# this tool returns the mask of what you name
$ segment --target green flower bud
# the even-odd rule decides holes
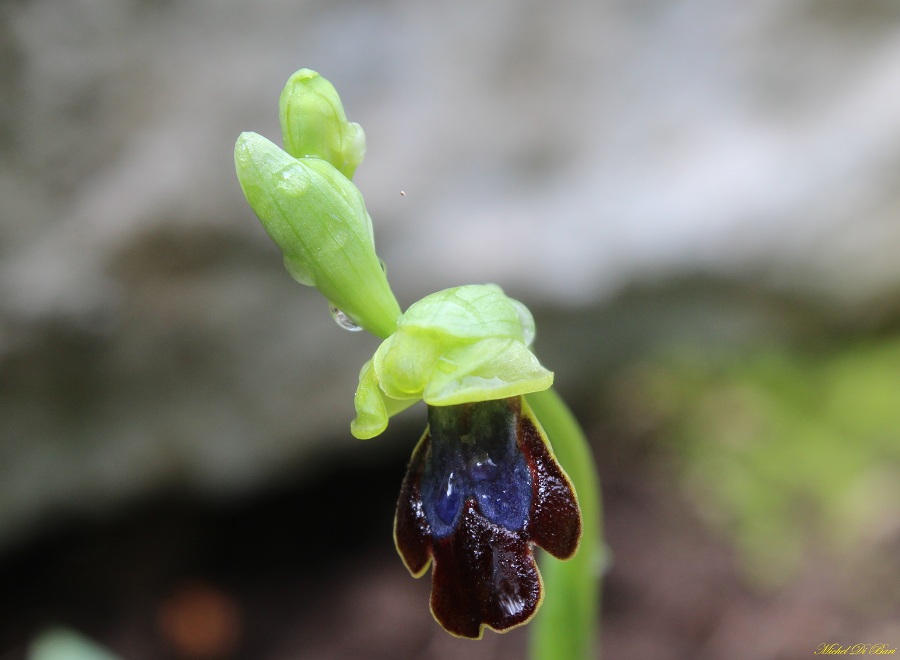
[[[385,429],[393,410],[404,408],[422,398],[429,406],[446,406],[505,398],[545,390],[553,384],[553,373],[543,368],[528,347],[534,336],[533,317],[522,304],[507,297],[498,286],[490,285],[471,285],[444,290],[430,295],[411,306],[397,323],[397,331],[380,344],[373,359],[363,368],[355,399],[357,418],[350,430],[358,438],[374,437]]]
[[[259,134],[244,132],[235,145],[235,164],[238,178],[246,198],[267,232],[283,253],[286,268],[295,279],[304,284],[315,287],[354,323],[382,338],[393,333],[401,313],[374,248],[372,225],[359,190],[328,161],[316,158],[296,159]]]
[[[355,170],[363,159],[365,152],[365,137],[362,127],[347,120],[339,96],[329,81],[310,69],[300,69],[291,76],[281,94],[279,103],[280,119],[285,149],[290,155],[297,158],[314,157],[326,160],[351,180]]]

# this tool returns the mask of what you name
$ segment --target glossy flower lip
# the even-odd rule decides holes
[[[486,626],[501,633],[530,621],[542,601],[543,587],[531,546],[536,543],[558,559],[571,558],[577,550],[582,526],[577,500],[572,485],[555,458],[543,432],[523,397],[518,397],[441,407],[429,406],[429,426],[414,451],[400,492],[393,533],[399,554],[413,577],[421,577],[433,563],[431,609],[436,620],[454,636],[478,639]]]

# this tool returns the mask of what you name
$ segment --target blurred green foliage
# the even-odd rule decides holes
[[[119,660],[117,656],[112,654],[94,642],[74,631],[66,628],[52,628],[40,634],[34,641],[29,650],[28,660]]]
[[[815,355],[782,347],[761,349],[727,360],[689,355],[668,358],[639,368],[641,407],[674,450],[685,490],[702,517],[731,537],[752,580],[773,587],[793,576],[810,550],[837,556],[852,556],[898,526],[900,516],[900,336],[856,342]]]

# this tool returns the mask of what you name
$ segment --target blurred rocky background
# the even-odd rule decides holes
[[[900,645],[900,5],[891,0],[514,2],[290,1],[8,0],[0,4],[0,659],[22,658],[39,633],[56,625],[76,630],[124,658],[518,658],[524,651],[527,629],[469,644],[440,633],[427,611],[428,583],[410,579],[391,546],[392,507],[409,453],[425,422],[420,407],[401,415],[383,438],[360,444],[348,432],[358,369],[377,346],[375,339],[339,330],[318,294],[295,283],[243,199],[233,171],[233,140],[245,129],[278,139],[277,98],[288,75],[301,66],[316,69],[336,84],[351,119],[367,132],[369,154],[357,173],[393,287],[404,307],[433,290],[464,283],[497,282],[536,313],[538,351],[589,431],[603,481],[611,562],[604,597],[603,645],[607,658],[795,658],[825,643]]]

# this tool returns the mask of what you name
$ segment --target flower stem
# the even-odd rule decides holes
[[[526,395],[527,400],[551,442],[558,461],[567,473],[574,486],[582,513],[583,529],[579,550],[571,560],[561,561],[541,552],[540,567],[545,589],[544,601],[533,623],[530,652],[532,660],[587,660],[600,657],[595,655],[598,633],[601,575],[605,559],[602,537],[602,514],[599,482],[589,444],[577,420],[555,390],[551,389]]]

